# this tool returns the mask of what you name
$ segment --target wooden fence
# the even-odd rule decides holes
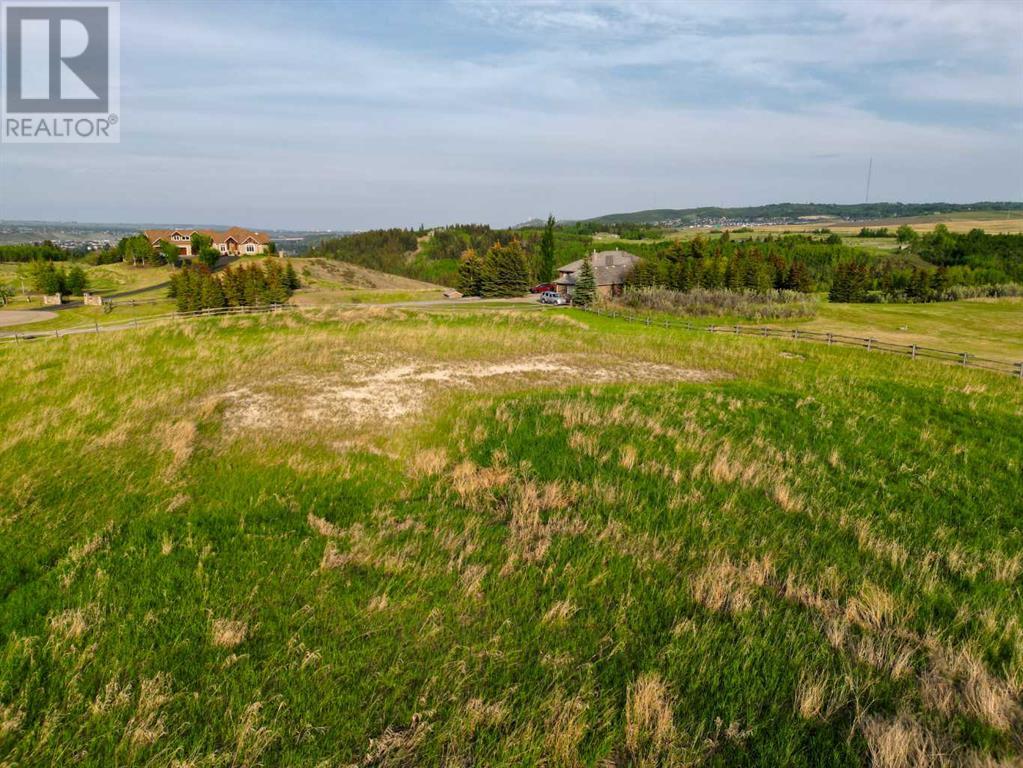
[[[906,356],[914,360],[920,358],[932,359],[1010,375],[1023,381],[1023,362],[1012,362],[981,357],[970,353],[936,349],[915,344],[900,344],[869,337],[858,337],[828,332],[762,326],[734,325],[701,325],[688,321],[664,319],[654,319],[648,316],[597,308],[586,309],[598,315],[642,324],[650,327],[681,328],[691,331],[820,342],[831,346],[836,345],[862,348],[866,350],[892,353]]]
[[[103,323],[98,321],[88,324],[57,329],[39,330],[0,331],[0,343],[18,343],[49,338],[61,338],[73,335],[94,334],[132,329],[163,322],[188,319],[272,313],[282,311],[312,311],[362,309],[370,307],[399,309],[410,308],[399,301],[392,304],[367,304],[359,303],[303,306],[290,304],[280,304],[260,306],[247,306],[200,310],[191,312],[175,312]],[[427,310],[431,309],[456,310],[482,309],[495,310],[507,309],[506,305],[483,305],[474,303],[462,305],[442,303],[418,306],[413,303],[411,308]],[[515,309],[544,310],[543,306],[538,304],[522,305]]]
[[[263,314],[296,309],[291,305],[274,304],[262,306],[243,306],[201,310],[190,312],[176,312],[105,323],[94,322],[90,325],[82,325],[62,329],[17,331],[0,335],[0,343],[18,343],[47,338],[58,338],[86,333],[103,333],[135,328],[167,321],[196,318]]]

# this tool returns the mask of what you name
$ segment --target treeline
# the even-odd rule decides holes
[[[958,300],[966,298],[1011,296],[1021,295],[1023,288],[1019,283],[1008,281],[989,283],[970,283],[954,282],[953,269],[942,266],[932,270],[915,266],[900,267],[888,262],[871,264],[862,259],[853,259],[836,265],[829,292],[829,300],[833,302],[854,303],[921,303]]]
[[[347,235],[322,241],[309,251],[309,257],[321,257],[343,261],[376,270],[409,276],[407,256],[417,248],[418,241],[415,231],[398,228],[383,230],[375,230]]]
[[[552,274],[554,266],[580,257],[590,238],[580,238],[563,232],[548,221],[548,227],[529,230],[494,229],[484,224],[456,224],[417,232],[402,229],[380,230],[349,235],[324,241],[311,250],[308,255],[345,261],[373,269],[416,279],[457,287],[463,283],[459,273],[463,255],[470,251],[485,256],[495,246],[509,247],[516,243],[526,263],[527,281],[548,279],[544,275]],[[424,237],[421,243],[416,235]]]
[[[33,291],[43,294],[54,294],[58,293],[71,296],[80,295],[88,288],[88,281],[85,271],[77,264],[67,269],[62,265],[58,266],[51,261],[39,259],[30,263],[27,271],[29,281]]]
[[[964,234],[950,232],[945,225],[938,225],[932,232],[920,235],[914,232],[907,240],[911,251],[925,261],[935,265],[948,268],[949,279],[952,284],[974,285],[1010,282],[1023,282],[1023,234],[988,234],[978,228]]]
[[[482,256],[474,249],[468,249],[461,256],[458,272],[458,289],[465,295],[488,297],[501,297],[520,296],[528,291],[531,276],[527,264],[525,252],[520,241],[515,239],[506,244],[495,242]]]
[[[184,312],[242,306],[259,306],[284,303],[301,284],[290,261],[267,259],[262,263],[241,264],[213,274],[206,266],[187,266],[173,275],[170,282],[169,295],[175,299],[178,311]]]
[[[685,224],[693,224],[716,219],[740,220],[752,222],[773,221],[781,219],[789,220],[811,216],[823,216],[855,220],[896,218],[965,211],[1023,211],[1023,202],[980,202],[968,204],[934,203],[905,203],[873,202],[861,204],[784,203],[744,207],[706,207],[682,209],[656,209],[614,214],[589,219],[582,223],[594,222],[603,227],[611,223],[642,224],[654,224],[667,221],[675,221]]]
[[[666,248],[641,258],[627,280],[627,284],[634,287],[661,287],[683,292],[697,288],[763,292],[774,290],[791,290],[806,293],[816,290],[829,279],[831,265],[837,260],[855,254],[855,250],[841,244],[841,238],[821,240],[802,235],[792,235],[737,242],[726,233],[716,240],[706,240],[700,235],[689,241],[676,241]]]
[[[76,255],[73,251],[61,248],[48,240],[40,243],[0,245],[0,263],[21,263],[39,260],[50,261],[62,261],[69,260]]]

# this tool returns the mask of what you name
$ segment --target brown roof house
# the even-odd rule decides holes
[[[594,272],[598,295],[604,297],[619,296],[622,292],[626,278],[640,258],[633,254],[619,250],[598,252],[594,250],[589,257]],[[559,276],[554,282],[559,293],[571,296],[580,270],[584,260],[577,260],[558,268]]]
[[[238,227],[233,227],[225,231],[187,229],[167,230],[145,230],[144,234],[155,248],[162,241],[169,242],[177,246],[182,257],[193,256],[191,245],[191,234],[197,233],[210,237],[213,242],[213,247],[218,249],[222,254],[241,255],[258,255],[268,251],[270,239],[267,235]]]

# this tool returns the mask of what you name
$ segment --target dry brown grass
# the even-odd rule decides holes
[[[872,718],[867,719],[863,726],[863,734],[867,743],[873,766],[877,768],[929,768],[943,764],[943,757],[932,735],[911,717],[907,715],[902,715],[892,719]]]
[[[712,557],[710,562],[691,579],[692,598],[710,610],[717,612],[725,611],[735,613],[745,611],[751,606],[753,594],[746,573],[735,565],[727,555]]]
[[[196,424],[189,420],[181,420],[164,426],[158,432],[164,448],[171,453],[171,460],[166,469],[166,475],[169,479],[178,472],[191,457],[194,450],[198,432]]]
[[[802,718],[826,721],[845,704],[847,698],[845,688],[837,687],[823,672],[808,673],[804,672],[797,686],[795,696],[795,710]]]
[[[575,766],[582,765],[579,755],[579,748],[587,732],[587,719],[588,705],[582,696],[567,697],[559,690],[548,702],[549,713],[545,725],[545,747],[555,764],[561,766]]]
[[[370,741],[367,751],[359,765],[369,768],[371,766],[378,768],[401,768],[418,764],[416,752],[433,727],[428,720],[430,713],[415,713],[408,726],[404,728],[390,726],[378,737]]]
[[[95,606],[88,606],[68,609],[50,617],[49,622],[50,631],[55,638],[73,642],[78,640],[90,629],[90,623],[94,623],[98,616]]]
[[[307,516],[307,522],[312,529],[321,536],[328,537],[341,537],[345,535],[346,531],[324,519],[317,516],[310,511]]]
[[[8,705],[0,705],[0,740],[19,731],[24,721],[25,715],[24,710],[18,708],[13,704]]]
[[[160,710],[171,698],[171,686],[169,676],[161,673],[152,678],[143,679],[140,685],[135,709],[124,732],[124,739],[133,750],[152,745],[166,733],[166,724]]]
[[[649,672],[641,675],[629,688],[627,695],[625,719],[625,747],[633,764],[639,766],[651,766],[664,765],[669,760],[676,736],[672,700],[666,687],[657,672]]]
[[[230,763],[234,766],[255,766],[260,765],[260,758],[278,737],[277,732],[270,726],[263,724],[263,703],[258,701],[250,704],[246,707],[235,729],[235,736],[234,753]]]
[[[437,475],[443,472],[448,463],[447,452],[445,448],[432,448],[418,451],[413,457],[410,463],[410,473],[412,477],[418,478]]]
[[[211,641],[214,646],[231,649],[236,647],[246,640],[249,630],[248,625],[245,621],[226,619],[216,619],[212,622],[211,633]]]
[[[569,600],[561,600],[552,604],[541,619],[543,623],[549,625],[565,625],[569,620],[579,609]]]

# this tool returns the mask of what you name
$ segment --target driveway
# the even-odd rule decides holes
[[[0,327],[25,324],[45,321],[57,317],[56,313],[52,311],[40,310],[11,310],[9,311],[0,311]]]

